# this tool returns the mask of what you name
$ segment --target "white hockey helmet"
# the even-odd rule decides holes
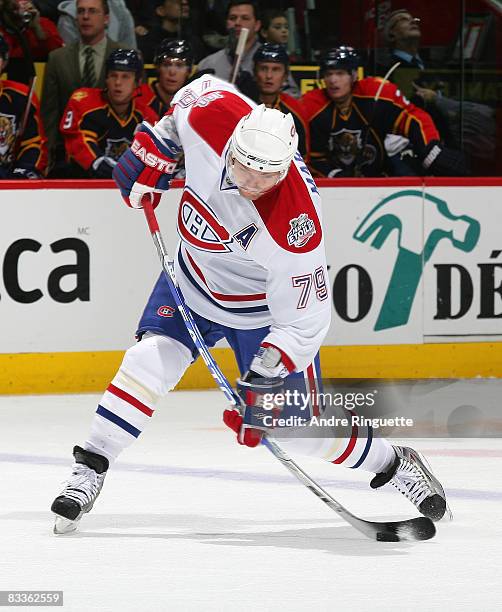
[[[263,103],[240,120],[233,132],[230,145],[230,154],[243,165],[251,169],[262,172],[282,172],[281,180],[286,175],[290,164],[296,152],[298,143],[298,137],[292,115],[283,113],[278,110],[267,108]]]

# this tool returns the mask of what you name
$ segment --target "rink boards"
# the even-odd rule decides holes
[[[333,321],[322,350],[324,376],[345,378],[388,377],[404,378],[502,376],[502,241],[502,179],[436,179],[364,180],[318,181],[323,200],[325,241],[332,297]],[[99,391],[112,377],[124,351],[134,340],[134,330],[146,299],[159,272],[158,262],[142,213],[126,208],[110,181],[72,182],[3,182],[0,234],[0,255],[3,275],[0,284],[1,336],[0,359],[0,393]],[[177,186],[170,190],[157,210],[161,227],[171,253],[176,245],[176,206],[182,191]],[[181,385],[189,388],[211,386],[211,380],[200,363],[189,371]],[[218,348],[215,354],[230,377],[237,372],[228,348]]]

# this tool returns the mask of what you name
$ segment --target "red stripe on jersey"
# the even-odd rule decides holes
[[[288,355],[278,346],[268,342],[262,342],[261,345],[262,348],[272,347],[278,350],[281,354],[281,358],[282,362],[291,374],[296,368],[294,363]]]
[[[312,362],[307,368],[307,380],[309,387],[309,391],[311,399],[312,411],[313,416],[319,416],[320,413],[318,399],[318,394],[315,377],[315,373],[314,368]]]
[[[209,287],[203,273],[197,265],[192,257],[188,251],[184,250],[184,251],[192,266],[197,275],[204,284],[212,296],[219,300],[230,301],[251,301],[266,300],[266,293],[256,294],[245,294],[241,295],[235,294],[224,294],[212,291]]]
[[[0,94],[3,89],[11,89],[22,95],[28,95],[29,89],[27,85],[23,83],[6,79],[0,82]]]
[[[237,95],[231,92],[216,90],[220,97],[203,105],[196,102],[189,113],[188,122],[193,129],[220,157],[235,127],[240,119],[249,113],[252,109],[247,102]],[[199,101],[208,95],[216,93],[214,90],[209,92],[205,92],[199,97]]]
[[[154,411],[128,393],[117,387],[112,384],[110,384],[106,390],[116,396],[125,401],[139,410],[148,416],[151,417]]]
[[[358,434],[358,426],[354,423],[352,427],[351,437],[348,445],[346,449],[343,454],[331,463],[340,464],[344,462],[350,455],[354,448],[357,440]]]
[[[320,221],[310,195],[308,186],[302,178],[296,165],[292,163],[285,179],[274,189],[257,199],[253,203],[264,223],[268,232],[277,244],[287,251],[295,253],[307,253],[319,246],[322,238],[322,231]],[[299,223],[300,215],[306,215],[303,225],[312,224],[315,230],[311,237],[297,245],[293,235],[295,222]]]

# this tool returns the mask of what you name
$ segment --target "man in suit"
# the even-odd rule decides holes
[[[107,0],[77,0],[77,18],[80,40],[50,53],[46,68],[42,94],[41,113],[48,140],[50,161],[50,176],[57,177],[62,173],[64,162],[64,145],[58,129],[59,123],[69,99],[75,90],[82,87],[105,87],[105,60],[113,50],[125,46],[109,39],[106,34],[106,29],[109,19],[109,9]]]

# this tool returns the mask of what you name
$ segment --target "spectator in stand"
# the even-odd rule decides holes
[[[260,31],[260,35],[264,42],[279,44],[287,46],[289,35],[289,27],[286,15],[283,11],[276,9],[271,9],[263,12],[262,22],[262,26]]]
[[[425,109],[433,118],[442,139],[448,146],[459,147],[461,142],[465,153],[476,159],[482,173],[486,162],[494,159],[496,148],[496,125],[495,110],[487,105],[464,100],[463,102],[444,96],[442,92],[443,83],[430,74],[423,74],[427,66],[419,52],[421,37],[420,19],[415,17],[406,9],[400,9],[391,13],[385,25],[384,33],[390,54],[389,66],[381,67],[380,74],[384,75],[390,66],[400,61],[400,66],[394,71],[390,78],[415,105]]]
[[[8,80],[0,80],[0,179],[32,179],[41,178],[47,163],[47,152],[45,136],[40,118],[38,98],[33,92],[25,126],[23,124],[30,93],[28,87],[24,84]],[[4,38],[0,34],[0,76],[4,71],[9,59],[9,48]]]
[[[389,60],[387,65],[377,67],[377,72],[380,76],[384,76],[390,68],[399,62],[399,66],[395,68],[389,78],[412,103],[426,110],[431,116],[443,140],[451,142],[449,130],[447,113],[442,113],[432,102],[438,93],[427,87],[427,83],[423,76],[422,72],[425,68],[425,63],[419,52],[421,37],[420,19],[416,17],[407,9],[397,9],[390,14],[384,26],[384,35],[389,51]],[[417,90],[424,92],[423,96],[417,94]],[[434,87],[439,87],[440,83],[435,83]]]
[[[194,34],[191,22],[191,16],[188,0],[160,0],[155,10],[155,20],[146,26],[144,35],[138,37],[138,42],[140,50],[142,51],[145,62],[150,63],[154,61],[155,52],[163,40],[169,40],[174,41],[182,39],[186,40],[191,45],[195,61],[199,61],[205,55],[206,51],[205,47],[201,40]]]
[[[191,73],[194,59],[192,48],[186,40],[173,40],[165,39],[156,50],[154,60],[158,74],[158,78],[149,84],[144,83],[141,87],[141,98],[156,114],[159,119],[166,113],[176,92],[187,83]]]
[[[143,63],[138,51],[131,49],[117,49],[110,54],[105,63],[106,69],[106,84],[104,89],[96,88],[81,88],[74,92],[69,101],[60,124],[60,129],[64,139],[67,156],[76,177],[101,178],[111,178],[116,161],[131,144],[137,125],[144,120],[154,124],[158,116],[137,96],[143,73]]]
[[[224,80],[230,80],[237,42],[242,28],[247,28],[249,32],[244,51],[240,69],[252,74],[253,66],[253,55],[261,44],[258,38],[258,33],[261,27],[257,4],[252,0],[231,0],[228,6],[226,18],[226,27],[228,35],[228,39],[226,47],[206,57],[197,65],[200,72],[207,71]]]
[[[106,37],[106,29],[109,19],[108,4],[106,0],[77,0],[77,23],[81,39],[51,53],[46,67],[42,97],[42,116],[49,143],[50,174],[53,178],[64,176],[65,168],[65,157],[63,141],[58,129],[60,120],[70,97],[75,90],[81,87],[105,87],[105,75],[104,62],[111,52],[122,46]]]
[[[0,0],[0,31],[10,48],[10,60],[8,68],[8,78],[19,82],[28,83],[35,74],[33,61],[46,61],[49,52],[63,45],[63,41],[54,23],[45,17],[40,17],[39,11],[30,0]]]
[[[107,28],[107,36],[115,42],[119,42],[128,48],[137,48],[134,20],[123,0],[108,0],[108,12],[109,18]],[[67,0],[62,2],[58,5],[58,9],[62,14],[58,21],[57,26],[66,45],[79,40],[79,33],[77,13],[77,0]]]
[[[285,114],[290,113],[293,117],[298,135],[298,149],[302,155],[306,157],[309,146],[308,128],[303,118],[303,108],[298,100],[283,92],[284,85],[287,81],[289,70],[289,59],[286,49],[282,44],[270,43],[265,43],[257,49],[253,57],[254,65],[254,79],[242,79],[240,88],[243,93],[252,99],[258,104],[264,103],[266,107],[278,109]]]
[[[265,42],[280,44],[287,50],[289,37],[289,26],[285,11],[278,9],[270,9],[264,12],[262,20],[262,27],[260,31],[260,37]],[[288,86],[288,94],[294,97],[299,98],[301,94],[293,78],[289,75]],[[299,63],[302,59],[288,52],[290,64],[295,63]]]
[[[320,71],[326,87],[308,92],[301,99],[305,117],[309,124],[311,141],[310,166],[315,176],[327,177],[383,176],[388,170],[388,157],[386,151],[387,138],[397,135],[407,140],[414,156],[408,174],[432,174],[450,176],[464,175],[466,171],[462,154],[440,145],[438,132],[430,116],[403,98],[394,84],[386,81],[381,89],[381,79],[370,77],[358,81],[357,71],[362,60],[352,47],[341,46],[330,50],[321,56]],[[374,98],[379,90],[381,95],[376,103]]]
[[[249,0],[231,0],[228,7],[226,24],[228,35],[227,47],[203,59],[197,67],[200,72],[209,72],[224,80],[230,80],[235,56],[235,50],[241,29],[247,28],[249,33],[236,82],[237,87],[246,89],[248,85],[247,81],[253,70],[253,56],[261,45],[257,34],[261,28],[261,24],[256,3]],[[294,97],[300,97],[300,90],[289,72],[283,91]]]

